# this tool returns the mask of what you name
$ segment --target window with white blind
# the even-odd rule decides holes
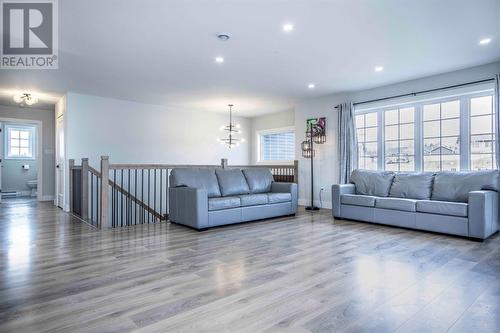
[[[356,108],[356,122],[358,145],[359,168],[397,171],[440,171],[479,170],[495,168],[495,140],[496,136],[493,89],[489,84],[448,91],[444,91],[427,96],[416,96],[399,104],[383,105]]]
[[[259,162],[287,162],[295,160],[295,135],[294,128],[281,128],[283,129],[268,130],[259,132],[258,139],[259,137],[259,146],[260,150],[259,155]]]
[[[5,141],[6,159],[35,159],[35,144],[36,130],[34,126],[14,125],[7,124],[5,127]]]

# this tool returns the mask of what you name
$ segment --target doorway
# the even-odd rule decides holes
[[[0,200],[21,199],[42,200],[43,166],[42,142],[42,123],[38,121],[22,119],[0,118]]]

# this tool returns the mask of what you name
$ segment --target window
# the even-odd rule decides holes
[[[356,124],[358,140],[358,163],[360,168],[373,170],[377,170],[377,156],[378,152],[377,141],[377,113],[366,113],[368,114],[356,115]]]
[[[11,159],[35,159],[35,127],[31,126],[11,125],[5,125],[6,139],[6,148],[7,154],[6,158]]]
[[[423,171],[438,171],[442,170],[455,171],[460,170],[460,100],[447,101],[449,102],[427,104],[423,106],[423,122],[424,142],[423,146],[424,164]]]
[[[400,104],[375,106],[370,108],[356,109],[356,124],[358,144],[358,164],[360,168],[373,170],[380,169],[394,171],[448,171],[493,169],[496,165],[495,154],[495,120],[493,91],[491,85],[483,85],[450,91],[445,95],[426,95],[425,99],[404,101]]]
[[[384,111],[384,131],[385,139],[384,143],[385,165],[385,170],[398,171],[415,171],[415,154],[414,131],[414,122],[415,112],[414,107],[398,108]]]
[[[284,129],[279,129],[259,132],[259,141],[260,152],[259,161],[264,162],[284,162],[293,161],[295,158],[295,134],[293,128],[288,128]]]
[[[470,163],[472,170],[492,169],[495,165],[495,128],[494,124],[495,118],[493,111],[493,100],[492,96],[481,96],[483,97],[472,98],[470,101]]]

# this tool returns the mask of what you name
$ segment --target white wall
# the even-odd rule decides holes
[[[241,124],[245,143],[231,150],[215,141],[226,134],[220,131],[220,127],[228,122],[228,115],[209,112],[171,109],[161,106],[79,94],[69,92],[67,96],[67,127],[66,140],[67,152],[66,159],[75,159],[77,164],[82,157],[88,157],[91,166],[98,168],[101,155],[110,155],[110,163],[157,163],[180,164],[220,164],[221,158],[229,158],[229,164],[248,164],[250,160],[250,135],[251,121],[246,118],[234,117],[235,123]]]
[[[51,200],[54,195],[54,184],[55,180],[54,176],[55,164],[55,138],[54,115],[54,110],[39,109],[31,107],[21,107],[0,105],[0,118],[5,118],[18,119],[21,123],[24,121],[36,121],[42,123],[42,150],[36,153],[41,154],[43,166],[43,179],[41,191],[43,200]],[[36,179],[38,175],[26,172],[21,172],[25,177],[17,179],[21,181],[31,179]],[[29,164],[35,170],[36,161],[25,161],[20,164]],[[20,166],[15,165],[17,172],[20,172]],[[8,185],[9,181],[4,178],[3,181]],[[40,139],[40,133],[38,133],[38,139]],[[21,190],[27,190],[26,188]]]
[[[299,204],[310,203],[310,168],[307,160],[301,158],[300,144],[305,138],[304,130],[306,118],[327,116],[327,143],[318,147],[314,170],[315,174],[315,203],[319,205],[318,194],[320,189],[324,188],[323,207],[331,208],[331,185],[338,182],[339,164],[337,147],[338,123],[337,114],[334,107],[340,103],[350,101],[357,102],[436,88],[490,78],[496,73],[500,73],[500,61],[490,64],[404,82],[362,91],[334,94],[318,98],[303,100],[296,104],[295,113],[296,139],[296,154],[299,158]]]
[[[275,129],[279,128],[295,126],[295,114],[293,109],[291,110],[268,114],[252,118],[251,119],[251,142],[250,146],[251,150],[251,164],[256,164],[258,161],[258,132],[264,130]]]

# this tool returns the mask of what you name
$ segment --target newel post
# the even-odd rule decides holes
[[[71,214],[73,211],[73,202],[74,198],[73,197],[74,186],[73,181],[73,171],[75,163],[75,160],[73,159],[69,159],[68,168],[69,166],[69,200],[70,210]]]
[[[100,225],[101,229],[107,229],[111,227],[108,214],[109,208],[109,199],[108,195],[109,191],[109,156],[101,156],[101,176],[100,199]]]
[[[221,167],[224,169],[228,167],[228,159],[226,158],[222,158],[221,161]]]
[[[81,216],[83,220],[88,219],[89,200],[89,194],[88,190],[89,186],[88,180],[89,166],[88,158],[82,158],[81,163],[82,167],[81,172]]]
[[[294,183],[298,183],[298,175],[299,171],[298,166],[298,160],[294,160]]]

